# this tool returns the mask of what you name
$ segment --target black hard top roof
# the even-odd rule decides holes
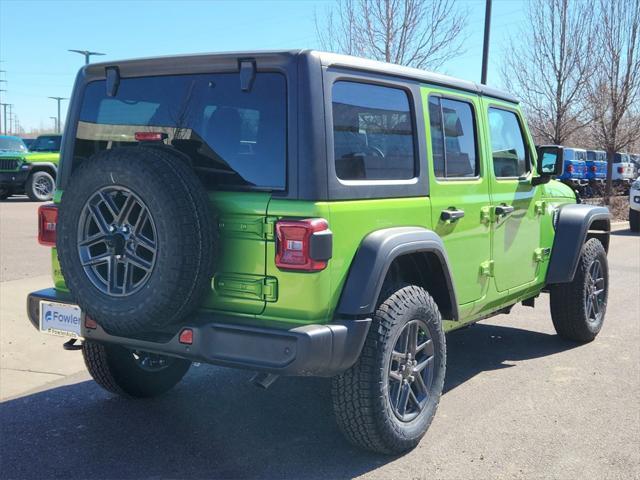
[[[152,68],[167,67],[168,62],[177,70],[188,65],[198,65],[216,63],[232,60],[237,65],[237,58],[274,59],[278,57],[282,60],[302,55],[313,57],[326,67],[342,67],[400,77],[488,96],[514,103],[519,103],[517,98],[506,92],[473,82],[415,68],[351,56],[312,50],[281,50],[279,51],[252,51],[209,53],[144,58],[118,61],[110,61],[91,64],[85,67],[87,72],[94,73],[107,67],[116,65],[121,68],[146,66]]]

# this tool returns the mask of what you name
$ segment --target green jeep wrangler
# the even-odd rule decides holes
[[[44,201],[51,200],[54,193],[57,173],[61,135],[41,135],[36,140],[29,151],[21,138],[12,136],[0,136],[0,200],[4,200],[14,194],[26,193],[32,201]]]
[[[28,295],[29,320],[41,331],[70,337],[66,349],[81,349],[89,372],[103,388],[128,397],[150,397],[167,391],[183,377],[193,361],[256,371],[253,383],[266,388],[280,375],[332,377],[333,407],[342,432],[355,444],[377,452],[398,453],[416,446],[435,415],[443,387],[446,361],[445,333],[508,310],[519,301],[530,307],[541,293],[550,293],[552,323],[560,336],[579,342],[593,341],[602,326],[607,302],[610,216],[606,208],[578,204],[571,188],[550,179],[562,169],[562,150],[549,146],[536,151],[517,100],[510,95],[481,85],[405,67],[314,51],[213,54],[146,59],[86,65],[78,74],[63,142],[61,165],[54,203],[39,208],[39,242],[52,247],[54,287]]]

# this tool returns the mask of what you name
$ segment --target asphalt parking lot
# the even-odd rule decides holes
[[[49,250],[36,244],[36,204],[13,198],[0,206],[0,478],[350,478],[355,477],[389,479],[489,478],[640,479],[640,238],[623,226],[613,233],[609,257],[611,281],[607,316],[601,335],[590,345],[578,345],[559,339],[553,331],[545,295],[539,299],[535,309],[516,306],[510,315],[502,315],[449,335],[447,379],[439,411],[426,437],[415,450],[401,457],[376,456],[350,447],[333,424],[328,380],[283,378],[265,392],[247,383],[252,373],[207,366],[192,367],[183,382],[165,396],[152,400],[132,401],[111,396],[94,384],[84,370],[80,353],[63,351],[61,339],[38,334],[27,321],[24,305],[27,292],[50,286]]]

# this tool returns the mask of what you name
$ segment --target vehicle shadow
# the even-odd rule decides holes
[[[394,460],[390,457],[371,454],[352,447],[343,439],[333,419],[329,379],[282,378],[265,392],[247,383],[250,373],[215,367],[203,366],[191,370],[182,383],[169,393],[157,399],[145,400],[128,400],[110,396],[91,381],[51,389],[0,404],[0,425],[1,477],[6,478],[253,478],[353,478]],[[522,360],[550,355],[576,346],[551,335],[500,326],[480,325],[448,335],[448,378],[444,391],[449,391],[482,371],[506,368],[505,361]]]
[[[629,236],[638,237],[640,236],[640,232],[635,232],[630,230],[630,229],[627,229],[623,230],[615,230],[610,232],[611,235],[618,236]]]

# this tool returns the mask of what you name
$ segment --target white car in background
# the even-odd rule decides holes
[[[631,231],[638,232],[640,231],[640,176],[631,184],[630,190],[629,205],[629,217],[630,227]]]

